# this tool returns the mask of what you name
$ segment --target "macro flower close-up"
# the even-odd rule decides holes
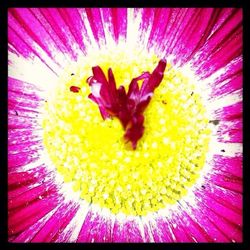
[[[242,242],[242,176],[242,8],[8,8],[8,242],[15,242],[166,242]]]

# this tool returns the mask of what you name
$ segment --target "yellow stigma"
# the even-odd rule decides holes
[[[44,144],[49,156],[57,170],[63,177],[65,182],[72,182],[74,191],[80,192],[80,197],[88,202],[108,208],[115,214],[120,212],[130,215],[145,215],[150,212],[154,212],[176,202],[187,193],[188,188],[194,184],[198,178],[200,169],[204,166],[209,143],[210,133],[206,111],[201,98],[192,82],[179,71],[175,69],[168,63],[163,80],[160,85],[155,91],[152,99],[144,114],[145,118],[145,131],[143,136],[138,142],[136,150],[129,150],[126,146],[123,139],[124,132],[118,118],[103,120],[97,105],[88,98],[90,90],[86,80],[92,74],[91,67],[98,65],[107,73],[108,67],[112,68],[116,80],[117,86],[124,85],[127,89],[131,80],[145,71],[152,72],[159,60],[155,54],[134,51],[130,53],[118,48],[109,52],[107,50],[86,56],[82,62],[78,63],[73,72],[68,69],[54,93],[50,96],[45,104],[43,125],[44,135]],[[81,87],[80,93],[74,93],[69,90],[72,85]]]

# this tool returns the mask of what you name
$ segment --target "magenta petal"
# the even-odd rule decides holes
[[[42,101],[37,96],[29,95],[25,93],[20,93],[13,91],[10,90],[8,96],[8,105],[9,109],[14,109],[18,111],[19,108],[25,111],[25,110],[34,111],[39,107],[39,101]],[[24,91],[25,91],[25,89],[21,90]],[[22,114],[20,111],[20,115]]]
[[[228,142],[238,143],[242,143],[243,132],[242,123],[242,119],[234,119],[231,121],[225,121],[221,122],[218,128],[218,141],[227,143]],[[227,137],[224,136],[227,135]]]
[[[242,69],[241,69],[233,75],[229,74],[229,76],[227,73],[226,77],[222,77],[217,81],[216,81],[214,86],[212,90],[212,96],[218,96],[235,91],[242,88],[242,81],[243,83],[242,74]],[[232,71],[231,69],[230,72]]]
[[[179,54],[183,57],[182,62],[183,63],[191,59],[194,54],[203,46],[207,38],[210,33],[214,23],[216,14],[216,10],[215,10],[209,9],[205,9],[193,10],[195,11],[194,15],[190,10],[189,12],[190,18],[186,17],[183,22],[183,26],[181,27],[180,31],[180,35],[177,40],[177,42],[174,47],[174,52]],[[202,17],[206,16],[206,18]],[[182,27],[186,27],[184,29]]]
[[[53,216],[54,212],[54,210],[52,210],[39,220],[31,226],[29,227],[21,233],[16,237],[12,238],[14,239],[9,241],[12,242],[18,242],[16,243],[30,242],[34,237],[41,229],[45,224],[50,217]]]
[[[179,221],[181,218],[174,215],[173,214],[172,223],[170,225],[171,228],[173,233],[175,236],[175,242],[180,242],[184,243],[189,242],[195,242],[195,239],[191,237],[190,233],[187,229],[187,231],[184,229],[186,228],[181,225],[180,225]]]
[[[112,227],[112,223],[110,219],[108,218],[103,217],[100,215],[96,214],[91,211],[89,211],[86,217],[79,234],[78,237],[77,242],[111,242],[112,240],[111,233]]]
[[[148,48],[152,47],[154,42],[157,41],[164,41],[163,37],[168,26],[168,22],[171,15],[172,10],[171,9],[163,8],[154,8],[156,9],[151,8],[147,8],[145,9],[144,9],[142,18],[143,20],[142,28],[144,32],[147,30],[151,23],[152,23],[152,27],[150,33],[148,41]],[[158,47],[162,45],[162,43],[158,43]],[[153,22],[149,19],[153,17]]]
[[[230,206],[230,204],[228,204],[228,206],[223,205],[218,199],[218,201],[216,200],[212,197],[205,197],[204,194],[200,194],[203,196],[202,203],[202,205],[200,201],[199,204],[200,208],[201,207],[204,214],[208,217],[210,222],[222,233],[229,239],[227,241],[233,240],[236,241],[241,241],[242,239],[242,219],[241,212],[237,212],[233,210]],[[201,195],[197,194],[199,198],[199,196]]]
[[[218,171],[223,172],[236,177],[240,179],[242,179],[243,175],[242,160],[242,156],[227,157],[216,155],[215,155],[213,159],[214,163],[213,169],[217,172]]]
[[[102,42],[105,37],[104,31],[103,28],[103,23],[101,17],[101,12],[99,8],[86,8],[85,10],[90,26],[95,39],[98,42]]]
[[[24,171],[20,172],[12,171],[14,172],[9,171],[8,176],[8,186],[15,186],[15,187],[21,184],[34,183],[38,182],[39,180],[39,178],[43,177],[48,172],[41,166],[38,167],[33,169],[29,171]]]
[[[58,10],[64,21],[69,27],[70,32],[71,32],[73,37],[74,37],[75,42],[79,45],[81,50],[84,51],[85,51],[85,46],[82,37],[82,35],[87,33],[87,32],[81,20],[80,15],[77,9],[69,8],[62,8]]]
[[[33,179],[32,182],[28,182],[19,184],[14,186],[8,186],[9,190],[8,197],[8,203],[13,203],[13,205],[11,206],[15,207],[16,206],[15,201],[19,199],[16,197],[22,196],[29,191],[34,190],[40,186],[44,188],[44,190],[43,191],[38,189],[40,192],[36,193],[39,194],[35,196],[37,199],[43,197],[50,195],[55,190],[51,184],[51,180],[45,182],[42,180],[37,180],[37,182],[36,183]],[[42,178],[48,177],[45,175],[41,175],[41,179]],[[26,201],[22,202],[24,200],[22,199],[20,200],[23,204],[27,202]]]
[[[43,39],[38,35],[43,29],[45,33],[46,32],[41,26],[38,22],[39,22],[35,17],[35,21],[32,13],[27,9],[15,9],[11,8],[8,13],[8,18],[9,26],[10,34],[8,38],[11,44],[12,44],[19,54],[27,58],[33,57],[39,58],[52,72],[56,74],[55,70],[48,61],[49,57],[53,62],[54,58],[52,55],[50,39],[46,40],[49,36],[49,34],[44,35]],[[46,54],[45,56],[39,49],[35,48],[34,43],[42,49]],[[38,24],[40,31],[34,32],[36,31],[32,30],[36,28],[37,24]],[[29,27],[29,22],[34,24],[33,29]]]
[[[52,183],[53,179],[50,179],[51,173],[47,171],[45,171],[44,166],[37,166],[39,167],[35,167],[31,170],[23,172],[14,172],[10,172],[8,175],[8,203],[13,203],[12,206],[15,207],[16,205],[16,201],[22,202],[24,200],[19,197],[20,196],[21,196],[29,191],[34,190],[38,187],[40,194],[34,196],[37,198],[43,193],[47,196],[48,196],[48,192],[49,190],[53,190],[52,186],[54,186]],[[26,203],[25,199],[24,202]]]
[[[161,47],[161,50],[166,52],[166,56],[168,54],[172,54],[174,47],[176,41],[178,41],[178,32],[180,32],[181,34],[182,28],[186,26],[185,25],[181,25],[186,22],[190,19],[188,18],[185,19],[186,15],[192,16],[192,14],[194,10],[183,9],[179,8],[174,8],[172,9],[168,9],[169,15],[167,15],[168,19],[168,24],[165,29],[164,35],[162,39],[162,43],[161,44],[159,40],[158,43]]]
[[[14,116],[10,115],[8,116],[12,118],[11,119],[8,125],[9,130],[10,129],[25,128],[34,128],[38,126],[38,124],[37,120],[33,120],[29,119],[28,120],[24,117],[18,116],[20,115],[16,116],[16,115]]]
[[[210,181],[220,187],[230,190],[240,193],[242,193],[242,179],[225,173],[219,172],[221,173],[216,173],[210,174],[206,177],[207,181]]]
[[[26,165],[30,163],[34,162],[40,158],[40,157],[37,151],[35,150],[31,151],[20,154],[16,154],[8,155],[8,166],[9,170],[12,169],[14,169],[18,167]]]
[[[235,209],[228,203],[226,203],[220,200],[215,198],[212,196],[207,196],[203,194],[199,191],[196,192],[197,197],[202,197],[202,204],[200,204],[202,208],[203,207],[205,209],[206,213],[210,213],[210,211],[212,211],[218,214],[218,216],[219,216],[230,222],[231,224],[235,224],[235,226],[237,226],[241,227],[242,225],[242,216],[241,211]],[[210,219],[211,221],[213,218],[213,216],[211,216]]]
[[[208,178],[208,183],[213,183],[218,186],[226,189],[240,193],[242,193],[242,156],[228,157],[219,156],[215,156],[213,164],[214,164],[213,171],[206,176],[207,180]]]
[[[21,208],[21,209],[11,213],[9,213],[8,222],[8,231],[10,235],[19,233],[23,231],[25,229],[32,225],[49,212],[55,207],[58,201],[55,199],[51,197],[36,201],[33,203],[28,204],[27,202],[26,207]]]
[[[139,229],[139,227],[136,221],[134,220],[129,220],[125,222],[123,222],[116,220],[114,224],[113,233],[113,238],[112,236],[113,242],[135,242],[140,243],[138,242],[143,242],[143,239]]]
[[[189,235],[190,241],[188,241],[188,242],[192,241],[201,243],[204,242],[213,242],[213,240],[211,236],[206,232],[204,228],[203,228],[184,211],[181,211],[183,212],[179,215],[179,219],[185,233]],[[178,222],[177,226],[179,224]]]
[[[154,242],[158,243],[162,242],[166,242],[166,243],[175,241],[175,237],[170,226],[170,222],[167,220],[163,219],[160,217],[155,220],[157,221],[149,221],[149,227],[151,228],[148,228],[148,226],[145,227],[147,233],[149,229],[150,230],[151,230]]]
[[[24,41],[28,41],[31,45],[31,40],[35,41],[51,58],[52,56],[50,49],[52,47],[45,43],[52,40],[46,30],[42,27],[38,20],[35,17],[30,10],[24,8],[24,9],[21,10],[17,9],[10,9],[9,14],[10,21],[11,20],[13,20],[12,27],[16,27],[16,32],[22,37]],[[32,23],[32,29],[30,28],[29,23]],[[23,30],[23,32],[21,32],[20,28],[21,26]],[[16,23],[16,25],[14,25],[14,24],[14,19]]]
[[[108,23],[112,24],[108,27],[108,30],[109,34],[113,37],[115,42],[118,42],[120,38],[121,39],[122,39],[126,38],[127,28],[127,9],[125,8],[104,8],[102,12],[101,13],[103,17],[103,23]]]
[[[25,148],[30,146],[31,150],[32,148],[34,149],[31,144],[35,145],[36,150],[37,149],[41,147],[38,147],[39,143],[41,145],[42,138],[40,136],[32,134],[32,132],[26,129],[20,129],[22,130],[16,129],[12,130],[9,130],[8,133],[8,141],[9,139],[8,148],[11,150],[16,150],[20,149],[20,145],[23,144],[25,145]]]
[[[13,199],[8,200],[8,209],[11,210],[11,209],[19,207],[32,202],[41,198],[48,196],[48,194],[56,191],[56,187],[51,185],[43,185],[45,184],[38,186],[28,190],[25,192],[24,192],[17,197],[13,200]]]
[[[19,97],[22,97],[23,95],[27,95],[30,97],[28,98],[34,99],[38,101],[42,99],[38,97],[41,90],[39,87],[34,84],[26,82],[17,79],[11,78],[13,77],[8,77],[8,91],[12,91],[19,95]],[[23,102],[18,103],[21,105],[22,103]],[[9,96],[8,94],[8,99],[10,99]]]
[[[212,222],[211,223],[210,218],[211,217],[207,216],[207,208],[201,204],[198,204],[202,206],[197,209],[198,208],[193,208],[192,206],[188,204],[187,206],[188,206],[190,210],[189,214],[193,221],[201,228],[205,231],[205,235],[209,235],[210,238],[211,236],[212,241],[217,242],[228,242],[230,241],[228,237]]]
[[[243,209],[242,210],[242,205],[243,199],[242,194],[229,190],[223,188],[212,184],[208,184],[210,185],[206,185],[206,195],[209,197],[214,199],[218,201],[224,206],[230,207],[231,209],[235,211],[239,214],[241,214]]]
[[[32,242],[54,242],[57,238],[60,233],[67,225],[72,218],[73,218],[79,207],[71,203],[64,203],[63,205],[58,208],[58,209],[53,215],[46,223],[43,227],[32,240]]]
[[[40,10],[41,14],[45,17],[48,23],[51,27],[49,30],[53,30],[50,32],[56,34],[61,41],[61,42],[66,48],[67,53],[73,60],[77,60],[77,55],[76,48],[78,48],[78,44],[75,43],[75,39],[70,30],[70,28],[67,24],[63,18],[65,16],[62,16],[59,9],[52,8],[44,9],[46,8],[41,8]],[[73,47],[73,43],[76,47],[74,50]],[[64,27],[64,29],[61,28]]]
[[[223,21],[216,31],[213,33],[204,46],[200,55],[199,59],[195,62],[199,68],[198,73],[204,77],[207,77],[217,70],[226,65],[230,61],[237,57],[237,56],[241,55],[242,51],[242,29],[241,25],[242,21],[242,9],[230,9],[231,13]]]
[[[151,234],[151,229],[149,225],[148,224],[148,223],[143,222],[144,239],[144,241],[145,243],[150,242],[151,242],[151,236],[152,232]]]
[[[225,120],[241,119],[242,117],[242,115],[243,105],[241,101],[239,102],[238,102],[229,106],[224,107],[217,110],[215,112],[218,118]]]

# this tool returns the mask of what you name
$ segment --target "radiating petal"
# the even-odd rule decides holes
[[[113,225],[112,220],[108,218],[106,218],[101,215],[97,214],[90,210],[87,215],[83,224],[77,240],[77,242],[109,242],[113,241],[112,235]]]

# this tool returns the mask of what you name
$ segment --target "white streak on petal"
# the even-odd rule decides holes
[[[77,212],[74,217],[61,234],[56,241],[57,242],[61,242],[66,240],[68,242],[76,242],[82,226],[89,210],[89,206],[85,203],[81,203],[81,204]]]
[[[149,221],[146,217],[142,217],[141,219],[142,225],[143,226],[145,225],[148,229],[148,233],[150,242],[154,242],[154,239],[152,234],[150,224],[149,226]],[[143,240],[145,237],[145,232],[143,227],[144,236]]]
[[[145,49],[147,48],[149,42],[149,38],[152,30],[153,22],[153,16],[150,16],[149,27],[148,25],[147,30],[142,33],[141,36],[140,40],[141,46],[142,47]],[[150,50],[149,48],[150,52],[155,52],[161,57],[163,56],[161,55],[165,53],[161,51],[159,51],[159,48],[156,47],[158,47],[159,47],[159,45],[159,44],[154,41],[153,40],[153,45],[151,45]],[[156,52],[155,49],[157,48],[158,50]],[[141,22],[142,25],[143,21],[143,19]]]
[[[141,218],[137,217],[136,216],[136,220],[141,237],[142,235],[143,242],[145,242],[146,241],[144,228],[143,223]]]
[[[34,83],[42,90],[50,90],[51,92],[51,88],[56,85],[57,80],[57,76],[50,70],[48,70],[48,67],[36,57],[32,59],[30,59],[24,58],[20,56],[20,57],[10,52],[9,53],[9,58],[10,64],[9,62],[8,76],[19,80],[22,81],[30,83]],[[44,93],[38,93],[38,94],[46,96],[46,94]]]
[[[93,83],[95,84],[91,85],[91,92],[95,97],[99,98],[100,96],[101,84],[99,83]]]
[[[37,234],[37,231],[39,234],[40,228],[41,230],[46,223],[53,215],[57,209],[58,209],[60,205],[59,205],[56,207],[43,217],[40,219],[33,225],[27,230],[29,230],[29,234],[28,236],[26,235],[27,233],[26,231],[22,232],[18,237],[19,238],[25,236],[26,236],[24,242],[22,243],[31,242],[29,241],[33,239],[32,238]],[[18,240],[17,241],[18,243]]]
[[[210,108],[212,107],[213,110],[215,110],[222,107],[226,107],[234,104],[238,102],[242,101],[242,89],[235,91],[227,95],[224,95],[212,100],[211,100],[210,104]]]
[[[19,167],[14,171],[19,172],[19,171],[21,172],[25,172],[31,170],[36,167],[43,165],[44,163],[43,159],[39,158],[38,160],[34,161],[31,162],[25,165]],[[40,152],[38,152],[37,154],[39,157],[40,153],[39,155]]]
[[[94,50],[98,50],[98,47],[97,42],[94,37],[92,30],[91,26],[90,28],[90,23],[89,23],[87,15],[85,11],[79,11],[80,16],[83,22],[87,32],[88,36],[89,36],[89,40],[85,40],[85,45],[88,51],[89,48],[89,50],[93,49]]]
[[[242,60],[242,56],[238,57],[233,60],[224,67],[223,67],[216,71],[208,77],[202,81],[205,85],[212,85],[223,75],[225,75],[225,73],[230,72],[231,72],[231,68],[240,61]]]
[[[152,234],[152,239],[150,239],[150,242],[155,242],[152,232],[153,231],[154,231],[155,234],[157,232],[158,237],[159,237],[161,242],[163,242],[161,231],[159,230],[158,225],[154,217],[153,217],[149,220],[148,227],[149,229],[151,234]],[[160,217],[161,216],[157,217],[160,218]],[[151,230],[152,227],[152,231]]]
[[[38,53],[39,57],[38,57],[35,55],[34,57],[30,58],[33,62],[35,65],[39,62],[41,64],[44,64],[45,68],[46,67],[48,74],[48,67],[50,67],[56,74],[61,73],[60,72],[64,65],[64,63],[66,60],[70,60],[68,56],[68,58],[63,54],[60,55],[60,51],[54,49],[53,54],[53,56],[52,54],[54,60],[52,60],[51,56],[50,58],[47,54],[43,49],[34,42],[30,45],[32,47],[34,51]],[[61,66],[62,66],[62,68],[56,64],[56,62],[63,63]],[[24,58],[23,61],[27,60],[27,58]],[[13,54],[12,52],[9,52],[10,55]],[[30,71],[29,73],[32,74],[34,73]],[[18,65],[22,67],[22,64]],[[57,60],[60,58],[61,58],[61,60]],[[44,63],[48,64],[46,66]],[[15,54],[14,54],[15,56],[17,55]],[[32,81],[35,82],[37,81]],[[42,60],[44,61],[41,61]]]
[[[137,43],[139,39],[138,34],[139,29],[141,20],[141,13],[139,14],[135,17],[134,9],[129,8],[127,13],[128,17],[127,24],[127,46],[132,49],[133,48],[138,49]],[[141,45],[140,46],[141,48]]]
[[[105,33],[106,46],[107,48],[114,47],[115,47],[115,42],[111,32],[109,31],[111,30],[113,25],[112,23],[111,16],[109,22],[105,22],[104,20],[104,16],[103,16],[105,12],[105,10],[102,11],[100,11],[100,13],[103,25],[104,35]]]
[[[213,148],[211,149],[215,155],[216,154],[217,154],[225,156],[234,157],[240,154],[242,154],[242,144],[240,143],[223,143],[215,141],[213,144]],[[222,149],[226,150],[224,151],[226,152],[221,152]]]

